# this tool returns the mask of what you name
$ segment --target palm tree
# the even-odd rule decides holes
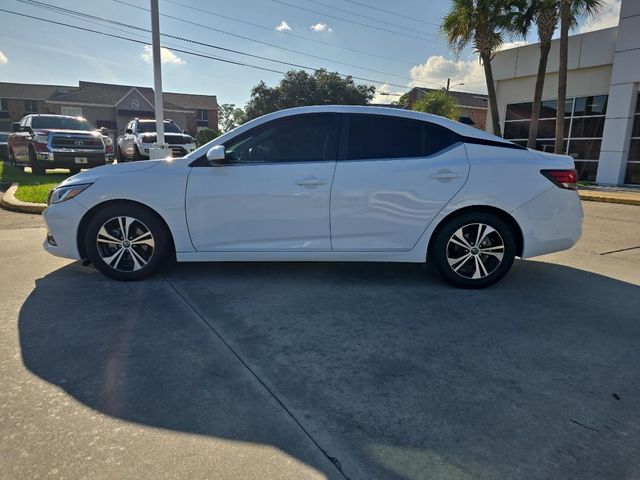
[[[471,43],[474,47],[479,56],[484,69],[489,99],[489,104],[492,120],[493,133],[497,135],[501,134],[495,87],[493,76],[491,61],[496,50],[504,41],[504,33],[513,30],[510,13],[514,2],[506,0],[453,0],[451,9],[444,18],[441,28],[445,35],[451,49],[458,53]]]
[[[412,108],[412,110],[437,115],[458,121],[460,117],[460,110],[455,98],[444,90],[434,90],[429,92],[428,92],[415,102]]]
[[[576,25],[579,18],[584,15],[592,16],[596,14],[604,4],[604,0],[560,0],[559,11],[560,9],[560,50],[559,55],[558,94],[556,124],[555,153],[563,153],[565,117],[565,110],[567,83],[568,55],[568,38],[570,28]]]
[[[527,4],[517,12],[514,20],[516,28],[522,36],[526,37],[533,23],[536,25],[539,39],[540,56],[531,115],[529,134],[527,148],[535,148],[536,144],[545,78],[552,38],[557,26],[559,17],[559,0],[527,0]]]

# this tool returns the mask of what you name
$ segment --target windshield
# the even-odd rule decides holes
[[[8,134],[6,133],[0,133],[0,142],[6,142],[8,137]]]
[[[140,133],[156,133],[156,125],[155,121],[139,121],[137,131]],[[178,126],[174,123],[170,121],[164,121],[164,129],[166,133],[182,133]]]
[[[80,117],[52,116],[33,116],[31,122],[32,129],[37,129],[41,128],[48,129],[83,130],[88,131],[96,130],[94,126],[86,120]]]

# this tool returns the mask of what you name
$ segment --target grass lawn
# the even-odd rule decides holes
[[[43,175],[35,175],[23,171],[23,168],[11,167],[8,163],[0,162],[0,183],[19,183],[20,185],[16,192],[15,197],[19,200],[27,202],[42,203],[46,203],[47,198],[49,191],[71,174],[65,170],[55,170]]]

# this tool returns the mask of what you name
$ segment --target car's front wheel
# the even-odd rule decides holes
[[[498,216],[483,212],[469,212],[449,220],[436,234],[429,249],[428,257],[445,279],[456,286],[464,288],[482,288],[487,287],[495,283],[505,276],[512,266],[516,253],[517,244],[511,227]]]
[[[139,280],[152,275],[170,258],[171,240],[167,227],[157,214],[143,206],[129,203],[110,205],[98,211],[89,222],[85,237],[85,250],[89,259],[99,271],[116,280],[131,281]]]

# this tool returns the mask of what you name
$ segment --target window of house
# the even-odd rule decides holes
[[[608,95],[585,96],[587,97],[568,98],[565,107],[565,126],[564,153],[573,157],[581,180],[588,181],[595,181],[603,134],[608,99]],[[522,145],[526,145],[529,132],[532,104],[528,103],[508,104],[504,132],[504,137]],[[554,152],[554,144],[556,120],[557,100],[548,100],[542,102],[537,136],[536,149],[549,152]]]
[[[37,101],[35,100],[25,100],[25,112],[28,113],[36,113],[38,112]]]
[[[196,110],[197,114],[197,120],[200,121],[208,121],[208,110],[202,109],[198,109]]]
[[[0,111],[8,111],[8,100],[5,98],[0,98]]]
[[[228,158],[235,163],[305,162],[335,160],[337,147],[337,124],[335,115],[324,115],[305,115],[279,120],[251,130],[229,145],[225,145]]]
[[[75,116],[79,116],[81,117],[83,115],[82,108],[78,107],[62,106],[61,109],[61,114],[64,115]]]
[[[636,106],[634,124],[630,144],[630,148],[625,179],[625,183],[640,185],[640,94]]]

